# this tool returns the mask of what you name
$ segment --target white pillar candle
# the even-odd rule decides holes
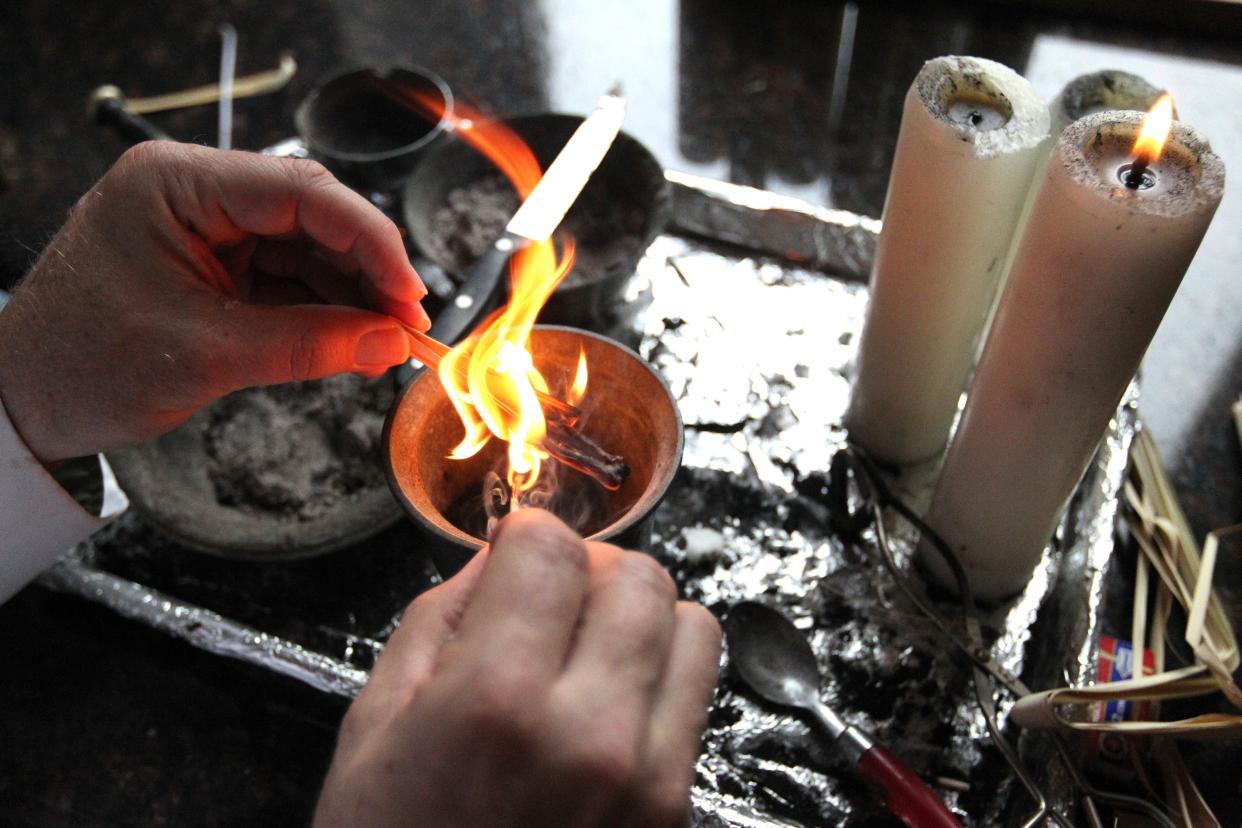
[[[1061,131],[1080,118],[1097,112],[1115,110],[1149,110],[1162,93],[1142,77],[1119,70],[1102,70],[1076,77],[1066,84],[1049,106],[1051,122],[1051,140],[1045,143],[1046,150],[1036,165],[1033,180],[1038,181],[1043,179],[1049,156]],[[1013,236],[1003,274],[1012,272],[1013,260],[1031,212],[1038,187],[1033,185],[1028,191]],[[993,300],[993,311],[1003,289],[1003,280]],[[989,313],[989,324],[993,315]]]
[[[1068,82],[1050,105],[1052,124],[1052,136],[1057,137],[1070,124],[1087,115],[1109,110],[1134,110],[1145,111],[1151,108],[1163,92],[1140,76],[1119,70],[1103,70],[1079,76]]]
[[[1054,530],[1060,513],[1082,475],[1196,251],[1223,193],[1224,166],[1205,141],[1188,126],[1175,123],[1161,158],[1149,167],[1147,187],[1133,190],[1123,184],[1143,115],[1136,112],[1103,112],[1078,120],[1062,133],[1046,171],[974,377],[967,403],[936,488],[926,520],[961,557],[975,594],[988,601],[1004,598],[1023,588]],[[935,580],[952,589],[956,584],[937,554],[924,547],[919,557]]]
[[[1077,76],[1067,83],[1049,105],[1051,124],[1050,134],[1052,139],[1045,144],[1047,152],[1036,166],[1034,181],[1042,180],[1048,159],[1056,140],[1065,128],[1082,117],[1102,111],[1127,110],[1147,111],[1163,93],[1139,75],[1119,70],[1101,70]],[[1012,270],[1012,261],[1030,213],[1038,187],[1030,187],[1011,245],[1009,259],[1005,268],[1006,274]],[[998,300],[1003,283],[994,300]]]
[[[847,424],[852,438],[879,459],[908,465],[935,456],[944,446],[1010,244],[1013,229],[1049,128],[1048,108],[1025,79],[1001,64],[972,57],[942,57],[925,63],[906,97],[872,274],[870,299],[860,345]]]

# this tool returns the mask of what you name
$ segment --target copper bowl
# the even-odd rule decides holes
[[[606,450],[623,456],[631,471],[618,491],[609,492],[572,470],[561,469],[557,472],[592,492],[598,508],[579,528],[588,538],[640,549],[649,540],[651,516],[670,486],[680,462],[684,440],[682,422],[675,401],[661,378],[637,354],[613,341],[589,332],[557,326],[537,326],[532,333],[531,346],[535,364],[556,391],[575,371],[580,349],[584,349],[591,376],[579,428]],[[447,455],[463,436],[463,427],[435,372],[422,371],[400,392],[386,421],[383,438],[384,458],[389,483],[398,501],[426,531],[431,555],[445,578],[458,570],[487,540],[453,520],[461,504],[477,497],[481,503],[484,477],[501,465],[506,445],[496,439],[468,460],[450,460]]]

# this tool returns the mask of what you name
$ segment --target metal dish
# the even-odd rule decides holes
[[[576,263],[541,313],[540,321],[600,331],[615,321],[620,295],[645,250],[668,223],[671,213],[671,188],[658,161],[640,142],[622,131],[566,217],[561,229],[576,241]],[[428,150],[404,188],[402,213],[413,244],[432,262],[460,281],[472,263],[500,234],[519,201],[495,167],[474,149],[459,141],[442,141]],[[528,144],[543,168],[551,162],[583,119],[576,115],[542,114],[508,119],[503,122]]]
[[[295,125],[309,152],[351,185],[367,188],[386,189],[400,186],[422,155],[447,129],[453,106],[453,96],[446,82],[430,71],[415,67],[396,67],[387,69],[363,68],[339,74],[320,84],[301,103],[295,113]],[[385,88],[429,93],[442,101],[445,114],[434,123],[385,94]]]
[[[213,462],[209,447],[211,428],[231,398],[225,398],[202,410],[176,430],[138,446],[110,453],[108,457],[118,481],[136,509],[146,521],[187,548],[219,557],[255,561],[286,561],[312,557],[347,547],[374,536],[398,521],[402,512],[383,482],[378,455],[354,462],[373,464],[375,485],[365,486],[350,494],[343,494],[306,517],[280,511],[223,504],[211,472]],[[287,387],[287,393],[306,400],[325,393],[319,382],[309,382]],[[387,394],[388,384],[380,380],[374,388]],[[345,375],[335,381],[362,381]]]

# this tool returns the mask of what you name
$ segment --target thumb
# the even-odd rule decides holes
[[[237,388],[315,379],[346,372],[376,373],[409,359],[409,342],[407,334],[391,317],[354,308],[316,305],[266,306],[237,304],[228,327],[226,363],[230,366],[232,385]]]

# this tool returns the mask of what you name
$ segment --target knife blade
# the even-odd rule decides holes
[[[578,127],[532,191],[512,217],[506,228],[508,232],[534,243],[548,240],[585,186],[592,173],[597,169],[619,132],[625,113],[625,100],[615,88],[600,98],[594,111]]]
[[[515,251],[530,244],[546,241],[556,229],[606,155],[620,130],[625,110],[625,100],[615,87],[601,98],[594,111],[580,124],[508,223],[504,232],[471,268],[467,278],[449,304],[435,319],[428,334],[443,342],[456,343],[472,328],[490,307],[508,260]]]

